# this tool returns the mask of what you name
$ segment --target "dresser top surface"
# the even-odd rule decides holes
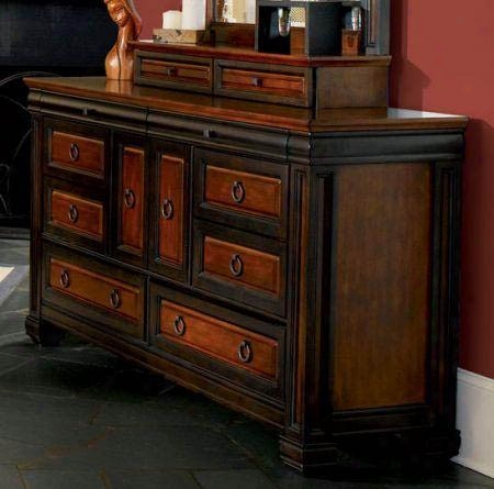
[[[136,85],[129,81],[108,80],[103,77],[42,77],[40,78],[26,78],[25,82],[32,91],[39,91],[59,95],[126,105],[146,109],[206,118],[217,121],[245,123],[285,130],[306,133],[319,133],[341,131],[400,130],[464,129],[469,119],[464,116],[394,108],[338,109],[329,109],[318,111],[315,116],[311,109],[301,108],[262,102],[247,101],[224,97],[217,97],[174,90],[141,86]]]

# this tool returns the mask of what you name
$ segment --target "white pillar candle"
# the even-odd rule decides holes
[[[182,29],[187,30],[204,30],[206,26],[206,22],[205,18],[206,14],[206,5],[205,0],[182,0]]]
[[[173,29],[180,30],[182,27],[182,12],[174,10],[170,10],[163,13],[163,26],[162,24],[163,29]]]

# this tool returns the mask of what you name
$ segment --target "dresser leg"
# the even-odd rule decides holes
[[[26,333],[35,344],[40,344],[43,346],[58,346],[65,335],[65,331],[48,322],[41,320],[34,316],[30,315],[26,317],[25,326]]]
[[[331,468],[337,465],[339,458],[339,451],[333,442],[321,441],[307,443],[301,442],[289,436],[280,435],[280,455],[283,462],[293,468],[307,475],[320,473],[321,472],[326,472]]]

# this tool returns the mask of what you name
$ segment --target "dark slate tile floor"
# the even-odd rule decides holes
[[[455,488],[494,488],[494,480],[454,464],[439,473],[358,477],[350,476],[337,479],[305,478],[278,462],[277,436],[267,428],[210,401],[176,386],[159,377],[138,369],[101,349],[68,336],[59,348],[44,348],[34,345],[23,331],[28,304],[28,282],[26,278],[0,307],[0,489],[154,489],[158,488],[185,489],[263,489],[278,488],[289,489],[420,488],[424,489]],[[20,239],[0,239],[0,265],[22,265],[28,262],[28,241]]]

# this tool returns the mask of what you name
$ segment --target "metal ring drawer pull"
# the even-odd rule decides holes
[[[71,161],[74,162],[78,161],[78,160],[80,156],[80,151],[78,145],[75,143],[71,143],[69,149],[69,156]]]
[[[124,203],[127,208],[132,209],[135,207],[136,202],[136,198],[135,194],[132,189],[127,188],[124,192]]]
[[[70,222],[75,223],[76,223],[79,217],[79,213],[77,208],[76,205],[72,204],[70,204],[68,212],[68,218]]]
[[[174,319],[173,324],[173,329],[176,335],[181,336],[185,335],[186,329],[186,325],[184,320],[182,316],[178,316]]]
[[[203,132],[203,137],[209,139],[215,138],[217,135],[217,134],[214,130],[210,129],[204,129]]]
[[[172,200],[164,198],[161,208],[161,212],[162,216],[165,220],[169,220],[173,218],[174,211],[173,202]]]
[[[175,67],[167,67],[165,70],[165,74],[168,76],[177,76],[178,73],[178,69]]]
[[[118,290],[113,288],[110,294],[110,303],[113,308],[116,309],[120,308],[121,304],[122,303],[120,294]]]
[[[231,194],[232,198],[235,203],[240,204],[244,201],[246,194],[245,187],[244,187],[242,182],[240,181],[234,181],[234,182],[231,189]]]
[[[251,345],[247,340],[243,340],[239,345],[237,350],[237,354],[239,359],[242,363],[249,363],[251,362],[253,357],[253,353]]]
[[[60,274],[60,279],[59,277],[60,285],[64,288],[68,288],[70,284],[70,276],[68,271],[64,269]]]
[[[255,87],[261,87],[262,85],[262,78],[254,77],[252,79],[252,85]]]
[[[230,270],[233,276],[238,277],[239,277],[243,274],[244,268],[244,264],[240,255],[239,254],[235,254],[231,257],[230,264]]]

